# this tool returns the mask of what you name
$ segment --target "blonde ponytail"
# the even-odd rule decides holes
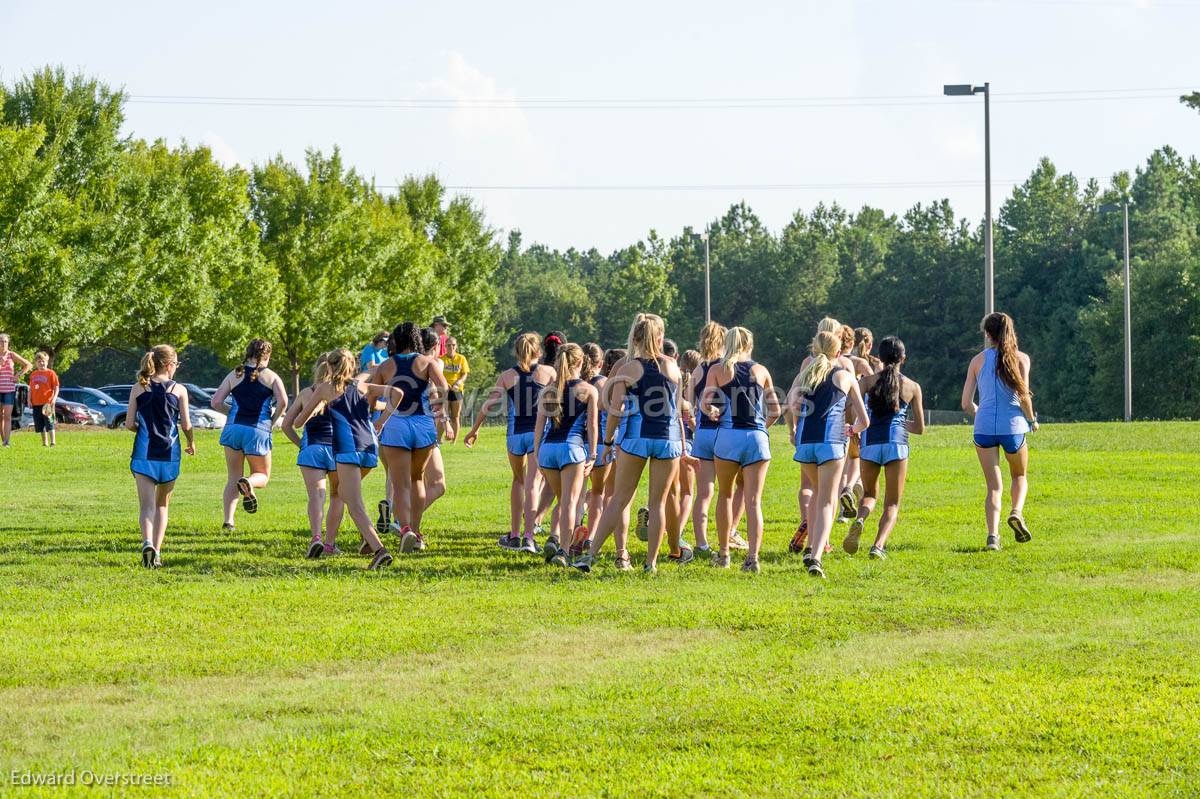
[[[553,392],[547,399],[546,409],[553,423],[557,425],[561,420],[567,400],[566,393],[566,386],[571,372],[581,369],[583,362],[583,351],[578,345],[569,343],[561,346],[558,351],[555,366],[557,374]]]
[[[798,378],[799,391],[804,394],[812,394],[828,377],[835,367],[835,363],[841,351],[841,334],[830,331],[821,331],[814,338],[810,347],[812,358],[802,370]]]
[[[153,377],[157,374],[166,370],[169,365],[177,361],[177,355],[175,349],[168,345],[162,344],[154,347],[143,355],[137,375],[137,382],[144,388],[148,387]]]
[[[348,350],[344,348],[339,348],[330,352],[326,363],[327,379],[339,396],[343,393],[355,375],[357,363],[354,355]]]
[[[753,334],[747,329],[736,325],[727,331],[725,338],[723,355],[721,357],[721,363],[727,369],[732,370],[735,364],[741,357],[750,353],[753,348]]]

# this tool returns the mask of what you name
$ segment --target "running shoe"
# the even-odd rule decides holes
[[[393,518],[390,522],[388,527],[388,531],[398,536],[402,536],[403,532],[402,526]]]
[[[252,514],[257,512],[258,506],[258,501],[248,480],[244,477],[237,480],[237,490],[242,496],[242,505],[244,510],[248,513]]]
[[[999,551],[1001,548],[1000,540],[998,535],[988,535],[985,549],[992,551]]]
[[[360,547],[359,552],[360,555],[371,555],[375,552],[365,540]]]
[[[401,529],[400,544],[400,549],[401,553],[410,553],[418,549],[420,541],[420,536],[408,526],[406,525]]]
[[[157,569],[162,567],[163,565],[160,552],[156,550],[154,554],[153,563],[153,568]]]
[[[805,519],[798,527],[788,547],[789,551],[797,554],[803,551],[805,542],[807,538],[808,524]]]
[[[595,561],[594,556],[589,553],[585,553],[573,562],[572,566],[576,569],[584,573],[590,573]]]
[[[857,481],[851,488],[855,501],[856,505],[860,503],[864,493],[864,487],[861,481]]]
[[[843,548],[846,553],[853,555],[859,550],[859,541],[864,528],[864,521],[860,518],[856,518],[851,524],[843,543]]]
[[[730,549],[744,551],[748,550],[749,546],[745,539],[740,534],[735,531],[730,533],[729,544]]]
[[[633,568],[630,556],[627,554],[616,556],[614,562],[616,568],[620,571],[629,571]]]
[[[532,537],[528,537],[523,540],[522,544],[518,547],[520,551],[523,551],[530,554],[537,554],[538,549],[536,544],[536,540]]]
[[[590,534],[590,530],[585,524],[579,524],[574,528],[572,536],[571,546],[572,550],[576,545],[588,541]]]
[[[222,528],[221,527],[223,533],[235,533],[236,529],[234,525],[230,523],[223,523]]]
[[[415,547],[416,551],[424,551],[427,545],[422,533],[418,531],[414,531],[414,535],[416,536],[416,543]]]
[[[540,537],[546,535],[546,531],[542,523],[536,523],[534,528],[533,533],[535,537]]]
[[[688,564],[694,560],[694,555],[693,550],[689,547],[681,547],[678,555],[669,554],[667,557],[668,561],[680,566]]]
[[[748,573],[758,574],[760,571],[760,566],[758,560],[747,557],[744,561],[741,567],[741,572]]]
[[[370,564],[368,566],[368,570],[379,570],[393,563],[393,558],[384,547],[379,549],[376,553]]]
[[[883,548],[876,546],[872,546],[869,551],[869,558],[875,560],[882,560],[887,558],[886,552]]]
[[[553,556],[548,560],[548,564],[565,568],[569,565],[567,554],[563,549],[559,548]]]
[[[643,574],[657,574],[657,569],[656,565],[648,562],[643,564]]]
[[[852,489],[846,489],[841,494],[839,498],[841,509],[841,516],[846,517],[851,517],[856,516],[857,512],[856,503]]]
[[[646,507],[640,507],[637,513],[636,535],[639,539],[644,542],[648,541],[648,535],[649,509]]]
[[[548,536],[543,544],[542,553],[546,562],[549,563],[557,554],[561,549],[557,537],[553,536]]]
[[[1012,510],[1007,519],[1007,523],[1014,532],[1015,540],[1020,543],[1025,543],[1031,541],[1031,534],[1026,524],[1022,514],[1016,510]]]
[[[153,546],[149,541],[144,542],[141,550],[142,564],[144,568],[153,568],[153,564],[155,551]]]
[[[377,533],[382,536],[387,533],[392,521],[391,504],[389,500],[385,499],[378,502],[378,517],[375,527]]]
[[[717,552],[712,558],[711,563],[714,568],[725,569],[730,568],[730,556],[728,553],[724,554]]]
[[[696,554],[708,556],[712,557],[713,551],[710,546],[706,545],[697,546],[694,550]]]
[[[809,575],[816,578],[824,579],[827,578],[820,562],[821,561],[813,561],[808,567],[808,571]]]
[[[306,557],[309,559],[319,559],[322,555],[324,551],[324,547],[322,541],[319,539],[312,540],[308,549]]]
[[[335,545],[325,544],[323,548],[323,557],[333,557],[342,555],[344,553]]]
[[[811,547],[804,547],[802,560],[803,564],[806,568],[809,567],[816,562],[812,555],[812,551]]]
[[[513,536],[508,535],[499,537],[498,544],[501,549],[511,551],[517,551],[522,549],[522,542],[520,536]]]

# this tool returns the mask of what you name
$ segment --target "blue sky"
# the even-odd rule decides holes
[[[985,0],[794,2],[419,3],[399,2],[113,3],[0,1],[0,80],[49,62],[91,73],[139,97],[164,96],[415,99],[438,108],[311,108],[131,102],[126,130],[136,136],[207,143],[224,162],[248,164],[278,153],[298,161],[306,148],[340,145],[347,160],[385,186],[406,175],[433,172],[455,186],[720,186],[709,191],[471,190],[497,229],[521,228],[527,241],[611,250],[644,237],[651,228],[672,236],[686,225],[700,226],[745,199],[773,229],[821,201],[901,212],[916,202],[949,197],[960,215],[976,220],[982,211],[982,99],[940,98],[942,83],[991,81],[993,88],[993,171],[999,199],[1045,155],[1083,179],[1135,168],[1155,147],[1168,144],[1191,156],[1200,142],[1200,115],[1177,104],[1178,87],[1200,88],[1200,3],[1189,0]],[[785,98],[785,108],[595,107],[658,100],[717,100],[707,105],[763,105],[754,98]],[[895,98],[800,104],[792,98]]]

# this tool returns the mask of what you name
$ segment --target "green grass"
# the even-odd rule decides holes
[[[906,499],[886,563],[837,554],[827,558],[828,582],[814,582],[784,549],[795,525],[794,496],[800,473],[778,436],[766,503],[767,531],[760,576],[662,564],[658,577],[616,573],[609,558],[591,577],[552,570],[533,557],[501,552],[493,542],[507,525],[507,474],[500,432],[489,429],[477,451],[447,451],[450,492],[426,519],[430,549],[378,574],[365,572],[363,558],[305,561],[304,493],[288,442],[278,439],[276,471],[256,516],[241,515],[235,538],[219,533],[223,465],[215,434],[199,435],[200,454],[183,465],[160,572],[139,567],[135,487],[126,467],[130,436],[107,432],[64,434],[53,452],[22,433],[0,459],[0,790],[6,794],[11,772],[169,773],[180,796],[349,794],[554,796],[1196,796],[1200,779],[1200,555],[1198,551],[1200,424],[1053,425],[1034,436],[1028,513],[1034,542],[983,553],[982,484],[966,428],[937,428],[915,443]],[[369,506],[382,488],[379,472],[368,479]],[[346,520],[342,548],[356,549],[357,537]]]

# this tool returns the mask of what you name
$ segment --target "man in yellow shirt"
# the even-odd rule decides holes
[[[446,438],[452,442],[456,440],[459,431],[461,410],[465,383],[470,370],[467,359],[459,352],[456,339],[451,336],[446,338],[446,353],[440,356],[443,364],[443,371],[448,385],[447,404],[448,420],[446,426]]]

